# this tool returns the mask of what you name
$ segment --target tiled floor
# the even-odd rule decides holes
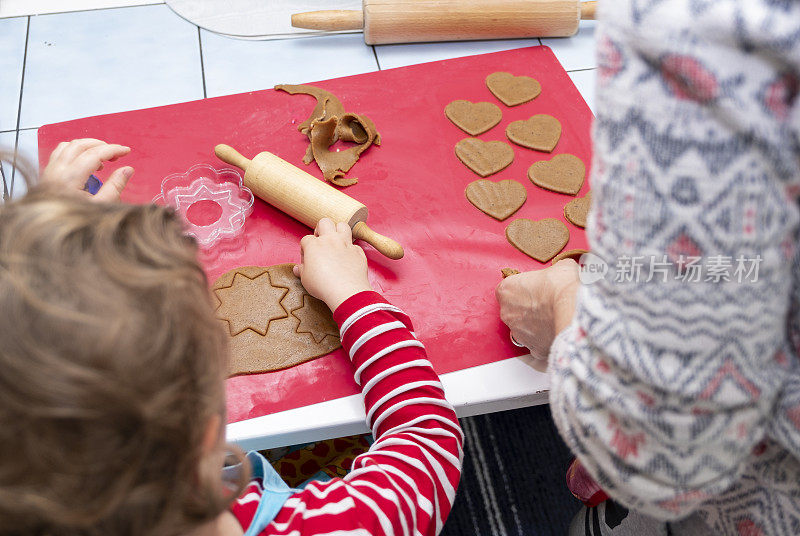
[[[197,28],[177,16],[164,4],[120,9],[101,10],[39,16],[31,18],[25,73],[25,85],[22,100],[20,126],[26,128],[83,117],[150,107],[203,98],[203,80]]]
[[[584,69],[586,70],[570,71],[568,74],[590,108],[594,114],[596,113],[595,108],[594,91],[596,80],[596,69]]]
[[[0,19],[0,74],[0,126],[0,131],[16,130],[17,126],[17,118],[19,105],[28,22],[28,18],[24,17]]]
[[[375,71],[379,69],[372,48],[364,45],[362,36],[357,34],[261,41],[233,39],[201,30],[202,46],[207,92],[208,97],[232,94],[268,88],[280,83],[301,83],[306,81],[327,79]]]
[[[543,45],[549,46],[553,51],[563,66],[568,72],[575,70],[596,68],[596,57],[594,51],[594,39],[595,21],[582,21],[578,33],[574,36],[567,38],[546,38],[541,40]]]
[[[164,3],[141,0],[36,0],[4,0],[0,17],[14,11],[35,14],[58,10],[65,12],[47,15],[0,18],[0,147],[16,148],[31,160],[37,160],[36,129],[42,125],[77,118],[267,88],[279,82],[312,81],[456,57],[538,45],[539,39],[372,46],[364,45],[360,34],[263,41],[236,40],[207,32],[177,16]],[[589,105],[593,106],[595,69],[594,22],[583,22],[578,36],[565,39],[543,39],[568,71]],[[133,4],[156,4],[95,10],[96,6],[129,6]],[[15,181],[14,196],[22,194],[25,188]],[[9,183],[14,178],[6,173]]]
[[[409,44],[383,45],[374,46],[381,69],[387,69],[427,62],[500,51],[539,45],[539,39],[518,39],[516,40],[481,41]]]
[[[163,4],[165,0],[1,0],[0,5],[0,18],[5,17],[36,15],[55,13],[123,7],[151,4]]]

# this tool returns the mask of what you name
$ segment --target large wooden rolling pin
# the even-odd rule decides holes
[[[328,217],[334,221],[347,223],[352,229],[353,237],[367,242],[388,258],[397,260],[403,257],[404,253],[402,246],[395,241],[372,230],[366,223],[368,210],[365,205],[273,154],[268,152],[261,152],[250,161],[228,145],[221,144],[215,147],[215,153],[220,159],[245,171],[243,184],[252,190],[256,196],[308,226],[314,229],[322,218]]]
[[[353,10],[331,10],[292,14],[292,26],[301,28],[330,31],[363,29],[365,43],[371,45],[396,43],[537,37],[567,37],[577,33],[580,19],[595,19],[596,1],[582,2],[578,0],[363,0],[363,11]]]

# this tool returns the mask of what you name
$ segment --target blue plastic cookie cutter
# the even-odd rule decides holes
[[[102,186],[103,182],[95,176],[91,175],[84,185],[83,190],[88,192],[92,195],[96,195]]]

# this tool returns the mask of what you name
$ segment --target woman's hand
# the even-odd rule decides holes
[[[514,339],[528,348],[534,358],[547,360],[554,337],[570,324],[574,315],[576,294],[580,284],[578,263],[571,259],[565,259],[546,269],[511,276],[503,280],[496,289],[496,296],[500,306],[500,315],[502,320],[510,329]]]
[[[123,167],[113,172],[94,196],[84,190],[84,186],[91,175],[103,168],[104,162],[114,161],[130,152],[130,147],[106,143],[100,140],[92,139],[79,139],[60,143],[50,156],[50,161],[40,176],[40,183],[44,186],[62,191],[70,195],[82,195],[99,202],[112,202],[119,201],[120,194],[135,171],[132,167]]]
[[[313,235],[305,236],[301,241],[301,264],[294,267],[294,274],[301,278],[303,285],[309,293],[325,302],[332,311],[350,297],[360,292],[372,290],[368,277],[367,259],[362,249],[353,244],[351,228],[345,223],[334,223],[331,219],[323,218],[319,223]]]

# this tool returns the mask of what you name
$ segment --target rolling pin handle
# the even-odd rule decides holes
[[[580,16],[581,20],[596,20],[596,13],[597,1],[588,1],[581,3],[580,8]]]
[[[325,10],[292,14],[291,19],[292,27],[316,30],[334,31],[351,30],[361,30],[364,26],[364,16],[362,10]]]
[[[392,239],[378,233],[368,227],[366,223],[362,221],[357,223],[353,228],[353,238],[365,241],[371,245],[382,254],[390,259],[397,260],[401,259],[404,255],[404,251],[401,245]]]
[[[247,170],[251,163],[252,162],[233,148],[225,144],[220,144],[215,147],[215,153],[218,158],[227,163],[235,166],[247,172]]]

